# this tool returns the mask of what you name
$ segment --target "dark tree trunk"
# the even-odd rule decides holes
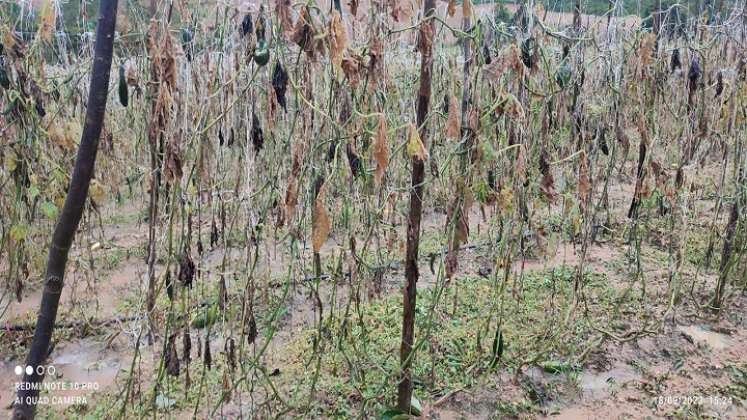
[[[417,157],[412,157],[412,167],[410,201],[408,220],[405,273],[407,285],[404,291],[402,335],[400,356],[401,360],[401,374],[398,389],[398,408],[405,413],[410,411],[413,386],[411,371],[416,299],[416,285],[419,275],[417,262],[419,251],[420,229],[422,210],[422,199],[424,175],[424,162]],[[427,136],[426,118],[429,111],[433,62],[432,57],[432,46],[430,42],[424,42],[425,46],[421,52],[420,82],[417,107],[417,125],[420,131],[421,140],[426,144]],[[435,0],[424,0],[424,18],[428,20],[435,12]],[[433,19],[425,23],[431,27],[431,33],[435,33]]]
[[[84,209],[93,172],[106,105],[110,77],[117,6],[117,0],[101,0],[100,13],[95,42],[95,54],[84,127],[68,192],[60,217],[55,228],[50,246],[42,300],[34,335],[26,362],[26,366],[33,366],[34,372],[30,375],[24,374],[23,383],[28,384],[40,384],[45,376],[37,373],[36,367],[43,366],[47,358],[61,293],[64,283],[64,276],[69,252]],[[34,417],[39,390],[27,389],[23,388],[36,388],[31,386],[23,386],[17,393],[18,403],[14,407],[13,419],[30,419]]]

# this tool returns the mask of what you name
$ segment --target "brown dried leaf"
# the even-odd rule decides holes
[[[582,209],[585,209],[586,204],[590,196],[591,188],[588,164],[587,162],[588,158],[585,153],[582,153],[579,164],[579,169],[578,192],[579,199]]]
[[[552,202],[555,197],[554,184],[554,180],[550,166],[548,161],[549,157],[545,148],[541,153],[539,165],[541,172],[543,176],[541,184],[540,189],[542,193],[548,201]]]
[[[377,37],[372,37],[369,42],[368,47],[369,60],[367,65],[368,69],[368,78],[369,92],[374,92],[378,87],[379,82],[383,76],[383,62],[384,58],[383,45],[382,41]]]
[[[333,65],[336,69],[340,69],[344,53],[347,47],[348,42],[346,30],[339,13],[340,12],[334,11],[329,26],[330,50],[330,58]]]
[[[452,17],[455,15],[456,9],[456,0],[450,0],[448,4],[448,6],[447,10],[448,16]]]
[[[275,10],[281,25],[282,31],[285,32],[291,32],[294,28],[292,14],[291,4],[290,0],[276,0],[276,5]]]
[[[353,89],[357,88],[360,82],[359,69],[361,57],[356,54],[351,54],[350,56],[346,57],[342,61],[342,68],[344,73],[350,84]]]
[[[639,133],[641,140],[646,146],[650,145],[650,139],[647,126],[646,125],[646,119],[644,115],[639,115],[637,119],[637,129]]]
[[[432,50],[433,36],[433,26],[430,21],[423,21],[420,25],[417,42],[417,50],[422,54],[428,53]]]
[[[312,214],[312,234],[313,250],[315,253],[319,253],[322,247],[329,237],[330,229],[330,221],[323,200],[323,194],[321,191],[317,196]]]
[[[325,49],[325,45],[323,41],[323,37],[317,36],[314,23],[308,8],[306,6],[302,11],[296,23],[291,35],[291,40],[301,47],[308,57],[315,61],[316,57],[316,53],[323,54]]]
[[[449,102],[449,107],[446,126],[446,137],[449,139],[457,140],[461,138],[460,128],[459,113],[459,104],[457,98],[453,95],[452,95]]]
[[[374,143],[374,153],[373,151],[374,158],[377,164],[375,175],[375,181],[377,185],[380,185],[389,163],[389,158],[390,156],[387,139],[387,123],[384,114],[379,115],[378,131]]]
[[[463,0],[462,5],[462,15],[463,17],[467,17],[472,15],[472,4],[471,0]]]
[[[357,16],[357,13],[359,4],[359,0],[350,0],[350,2],[348,3],[350,10],[350,11],[353,16]]]
[[[415,125],[410,123],[409,131],[407,148],[407,152],[410,157],[416,158],[421,161],[425,161],[428,160],[429,156],[428,152],[421,138]]]

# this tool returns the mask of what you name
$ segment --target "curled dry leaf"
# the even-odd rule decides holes
[[[448,15],[449,16],[453,17],[455,15],[456,9],[456,0],[449,0],[447,11]]]
[[[446,129],[446,137],[449,139],[456,140],[461,137],[460,129],[459,114],[459,106],[457,98],[453,94],[449,101],[449,106],[447,118]]]
[[[353,89],[357,88],[360,82],[359,69],[361,57],[356,54],[352,54],[342,59],[342,69],[351,86]]]
[[[357,16],[357,13],[359,4],[359,0],[350,0],[350,2],[348,3],[350,10],[350,11],[353,16]]]
[[[167,374],[171,376],[178,376],[179,374],[180,366],[178,354],[176,348],[176,335],[171,335],[168,340],[165,356],[165,362]]]
[[[650,145],[650,139],[648,129],[646,125],[646,119],[644,115],[639,115],[639,118],[637,118],[637,129],[639,133],[641,140],[646,146]]]
[[[552,202],[555,197],[554,184],[554,180],[550,166],[549,162],[549,156],[547,150],[543,149],[541,154],[539,163],[540,171],[543,176],[541,184],[540,189],[542,193],[548,201]]]
[[[322,247],[329,237],[330,227],[330,222],[324,203],[323,196],[323,192],[320,191],[316,198],[312,214],[312,238],[313,250],[315,253],[319,253]]]
[[[250,133],[253,147],[255,153],[260,151],[263,147],[264,143],[264,137],[260,122],[255,112],[252,112],[252,124],[250,129]]]
[[[422,53],[426,53],[431,51],[432,47],[433,39],[433,26],[430,21],[423,21],[420,25],[417,42],[417,50]]]
[[[369,42],[368,49],[369,60],[367,66],[369,91],[372,92],[376,90],[383,75],[383,58],[384,60],[383,43],[378,37],[372,37]]]
[[[179,181],[183,174],[182,167],[181,136],[181,132],[177,135],[171,136],[166,144],[166,150],[164,162],[164,169],[165,177],[168,182]]]
[[[463,0],[462,3],[462,15],[463,17],[467,17],[472,15],[472,4],[471,0]]]
[[[299,141],[294,144],[293,161],[285,198],[285,219],[289,224],[292,223],[298,201],[298,184],[297,180],[301,173],[303,158],[305,151],[305,144],[303,141]]]
[[[56,15],[56,11],[54,3],[52,0],[46,0],[42,8],[40,15],[40,22],[38,30],[38,38],[46,42],[50,42],[52,39],[52,35],[55,29]]]
[[[399,22],[400,15],[401,11],[400,1],[398,0],[388,0],[390,12],[391,17],[396,21],[394,22]]]
[[[286,93],[288,80],[288,75],[280,62],[278,61],[275,66],[273,71],[272,80],[272,84],[275,94],[277,102],[286,110]]]
[[[276,6],[275,10],[281,25],[282,31],[285,32],[291,32],[293,29],[293,24],[291,4],[290,0],[276,0]]]
[[[588,164],[588,158],[586,153],[582,153],[579,164],[579,169],[578,192],[579,200],[582,210],[585,210],[588,200],[590,196],[591,188]]]
[[[335,68],[339,70],[341,67],[343,56],[348,44],[347,33],[339,12],[334,11],[329,26],[330,50],[330,59]]]
[[[510,93],[505,93],[502,95],[501,104],[496,109],[496,114],[499,116],[503,114],[507,115],[511,118],[519,120],[524,120],[525,116],[524,110],[521,104],[515,96]]]
[[[387,123],[384,114],[380,114],[379,119],[378,128],[374,143],[374,150],[373,154],[377,165],[375,175],[375,180],[377,185],[380,185],[389,163],[389,157],[390,157],[387,139]]]
[[[314,24],[308,7],[305,7],[297,20],[291,36],[292,41],[296,43],[306,54],[310,59],[314,60],[317,53],[322,54],[324,50],[324,43],[321,38],[317,36],[317,32],[314,28]]]
[[[518,181],[523,183],[526,178],[526,154],[524,145],[519,145],[518,150],[515,161],[515,166],[514,173]]]
[[[428,152],[423,142],[415,125],[414,124],[410,124],[409,128],[407,150],[408,155],[421,161],[425,161],[428,160],[429,156]]]

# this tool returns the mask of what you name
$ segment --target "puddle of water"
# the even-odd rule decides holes
[[[91,404],[91,399],[95,394],[115,388],[121,367],[128,367],[131,362],[133,349],[124,343],[119,343],[115,349],[103,349],[104,344],[91,338],[86,338],[74,342],[61,344],[52,353],[49,366],[54,367],[54,374],[46,376],[42,396],[47,396],[49,404],[61,409],[74,404]],[[21,360],[6,360],[0,362],[0,409],[7,410],[15,398],[16,387],[22,376],[16,375],[16,365],[23,364]]]
[[[609,393],[610,389],[620,387],[629,382],[634,381],[641,380],[641,376],[629,365],[621,363],[617,363],[609,371],[599,372],[585,371],[579,375],[579,385],[583,393],[584,397],[594,400],[606,397]]]
[[[689,337],[697,345],[704,344],[714,350],[722,350],[732,345],[731,339],[726,335],[708,330],[699,325],[691,325],[689,326],[678,326],[677,330]]]

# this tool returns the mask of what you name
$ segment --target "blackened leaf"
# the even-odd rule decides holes
[[[272,83],[278,103],[286,110],[286,102],[285,98],[288,80],[288,74],[282,66],[280,62],[277,62],[274,69],[272,79]]]
[[[670,68],[673,73],[676,70],[681,68],[681,61],[679,49],[675,49],[672,54],[670,61]]]
[[[346,152],[351,170],[354,177],[358,177],[361,171],[361,161],[360,157],[355,150],[352,144],[348,143],[346,148]]]
[[[522,61],[527,68],[533,68],[534,64],[535,41],[533,37],[530,37],[523,42],[521,46],[521,57]]]
[[[126,78],[125,73],[125,68],[122,63],[119,68],[119,74],[118,89],[119,99],[122,106],[127,107],[128,105],[128,91]]]
[[[256,339],[258,335],[258,332],[255,317],[251,312],[246,323],[246,331],[248,344],[253,344]]]
[[[171,271],[169,270],[166,272],[165,283],[167,294],[168,297],[170,301],[173,301],[174,293],[173,281],[171,275]]]
[[[597,138],[598,144],[599,145],[600,149],[604,155],[609,155],[609,149],[606,140],[606,127],[602,126],[598,128]]]
[[[179,359],[175,343],[176,339],[176,335],[171,335],[168,340],[166,348],[165,357],[165,362],[167,374],[171,376],[178,376],[180,368]]]
[[[183,360],[187,362],[188,364],[191,359],[191,336],[188,328],[185,328],[183,335]]]
[[[179,279],[184,286],[191,288],[195,273],[195,265],[190,255],[185,252],[180,259],[179,268]]]
[[[204,360],[203,358],[204,364],[208,370],[211,370],[212,366],[212,358],[210,346],[210,339],[209,335],[206,335],[206,339],[204,353]]]
[[[251,15],[247,13],[242,21],[240,30],[242,37],[246,36],[249,33],[253,31],[253,23]]]
[[[5,89],[9,89],[10,87],[10,80],[4,64],[0,60],[0,86],[1,86]]]
[[[693,57],[688,73],[688,77],[691,89],[694,89],[702,74],[701,68],[697,57]]]
[[[259,152],[263,148],[264,140],[263,132],[257,115],[253,111],[252,116],[252,120],[251,135],[253,147],[255,152]]]

